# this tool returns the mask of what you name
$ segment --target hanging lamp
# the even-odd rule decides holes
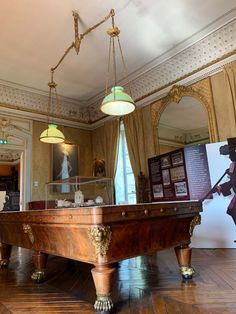
[[[54,144],[62,143],[65,141],[65,137],[63,133],[59,130],[57,124],[50,122],[50,115],[53,105],[53,92],[54,90],[56,100],[58,104],[58,98],[56,89],[56,85],[57,85],[53,80],[53,71],[51,71],[51,80],[48,84],[49,88],[49,93],[48,112],[48,128],[41,133],[39,138],[41,142],[45,143]]]
[[[112,27],[108,29],[107,33],[110,36],[109,47],[108,68],[105,92],[105,96],[99,109],[104,113],[108,115],[121,116],[126,115],[134,111],[136,107],[134,101],[131,96],[130,82],[128,82],[129,90],[130,95],[125,92],[123,87],[117,85],[116,62],[116,57],[115,46],[117,42],[120,54],[124,73],[127,78],[127,68],[124,59],[119,37],[120,31],[116,26],[115,28],[114,17],[115,13],[114,10],[111,10],[112,16],[111,14],[112,20]],[[108,94],[108,89],[109,75],[111,71],[111,65],[113,68],[113,86],[111,89],[111,93]]]
[[[78,54],[80,50],[81,43],[85,36],[87,35],[109,19],[112,18],[112,26],[107,32],[110,37],[109,51],[108,66],[108,73],[106,83],[106,90],[105,97],[100,107],[101,111],[106,114],[111,115],[115,115],[122,116],[130,113],[135,110],[135,104],[131,96],[130,82],[129,85],[129,95],[125,92],[123,87],[117,86],[116,71],[115,38],[118,44],[124,70],[126,76],[127,78],[127,70],[124,59],[119,38],[120,31],[116,26],[115,28],[114,17],[115,13],[113,9],[111,9],[108,15],[104,17],[104,19],[99,22],[86,30],[84,33],[79,34],[79,24],[78,26],[79,16],[76,11],[73,11],[74,23],[75,39],[72,43],[66,50],[56,65],[56,66],[51,68],[51,80],[48,84],[50,90],[49,94],[48,113],[48,128],[41,133],[40,137],[40,141],[53,144],[57,143],[61,143],[65,141],[65,137],[63,133],[59,130],[57,125],[50,120],[50,116],[52,108],[52,91],[54,91],[57,99],[56,83],[53,80],[53,73],[60,65],[71,49],[75,49],[76,53]],[[108,94],[108,84],[111,62],[113,62],[114,84],[111,90],[111,94]],[[110,52],[112,47],[112,53]]]
[[[4,117],[1,121],[0,139],[0,145],[3,145],[8,144],[7,136],[4,130],[4,128],[9,124],[9,120],[8,122]]]

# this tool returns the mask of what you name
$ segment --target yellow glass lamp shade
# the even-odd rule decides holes
[[[52,124],[48,124],[48,128],[41,133],[40,137],[40,141],[44,142],[45,143],[49,143],[53,144],[62,143],[65,141],[65,137],[63,133],[58,129],[56,128],[59,127],[55,124],[51,123]]]
[[[103,101],[100,108],[102,112],[108,115],[121,116],[128,114],[134,111],[135,109],[135,105],[133,100],[128,94],[124,92],[124,88],[120,86],[116,86],[111,89],[111,93],[106,96]]]

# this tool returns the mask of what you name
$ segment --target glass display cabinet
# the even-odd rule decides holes
[[[105,205],[110,205],[114,204],[114,188],[113,179],[105,177],[85,176],[75,176],[60,180],[53,181],[46,183],[45,188],[45,208],[48,209],[50,208],[51,200],[55,200],[56,206],[57,208],[74,207],[92,206]]]

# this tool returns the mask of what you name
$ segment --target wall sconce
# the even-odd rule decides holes
[[[75,41],[67,49],[55,67],[51,68],[51,82],[47,83],[50,89],[49,98],[48,115],[48,119],[50,114],[50,110],[52,107],[52,90],[54,90],[57,98],[56,89],[56,84],[53,80],[53,73],[59,66],[71,49],[74,48],[77,54],[78,54],[80,50],[81,42],[87,34],[88,34],[105,22],[110,18],[112,19],[112,27],[108,29],[107,33],[110,37],[109,47],[108,68],[105,91],[105,96],[100,107],[101,111],[106,114],[120,116],[128,114],[135,110],[135,105],[131,95],[130,83],[128,81],[130,95],[124,92],[124,88],[120,86],[117,86],[116,67],[115,39],[117,41],[125,74],[127,78],[127,68],[125,63],[123,54],[120,43],[119,36],[120,30],[115,26],[114,19],[115,13],[113,8],[108,15],[102,20],[93,26],[89,28],[83,33],[79,34],[78,28],[78,24],[79,16],[77,12],[73,11],[74,23],[75,37]],[[47,143],[60,143],[65,141],[65,137],[61,131],[57,129],[57,125],[53,123],[48,123],[48,127],[40,136],[40,141]],[[113,65],[113,71],[114,77],[113,82],[113,86],[109,95],[108,92],[109,78],[110,70]]]

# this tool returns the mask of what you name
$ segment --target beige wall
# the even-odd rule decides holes
[[[103,148],[104,146],[102,142],[104,141],[104,126],[102,125],[103,126],[99,127],[92,131],[92,140],[93,154],[93,158],[99,159],[103,159],[105,158],[105,154]]]
[[[165,145],[160,144],[160,146],[159,144],[160,154],[163,154],[168,153],[175,150],[179,149],[179,147],[176,147]]]
[[[153,133],[152,118],[151,105],[142,108],[143,119],[144,133],[145,154],[146,159],[153,157],[155,154],[155,141],[154,136],[156,136],[156,132],[154,135]]]
[[[47,126],[47,124],[39,122],[34,121],[33,124],[32,156],[32,200],[41,200],[45,199],[45,183],[51,181],[51,168],[52,146],[51,144],[46,144],[39,141],[39,137],[41,133]],[[66,127],[59,127],[65,135],[67,141],[79,145],[79,174],[82,176],[91,176],[93,167],[92,150],[92,140],[91,131],[74,128]],[[38,186],[34,186],[34,182],[38,182]],[[55,198],[54,195],[50,198]]]

